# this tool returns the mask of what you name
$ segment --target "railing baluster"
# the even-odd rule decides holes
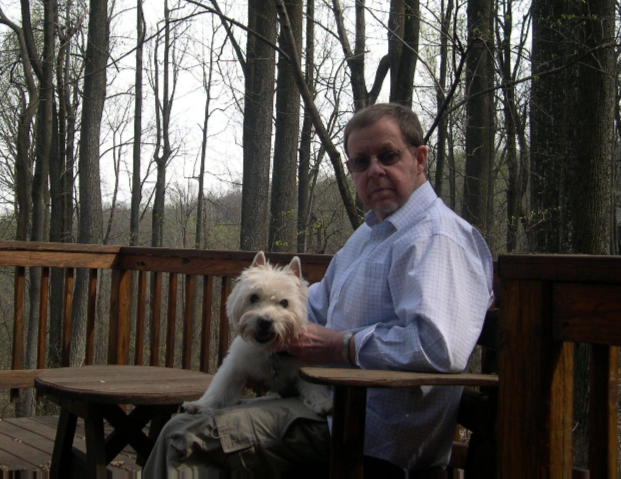
[[[41,270],[41,287],[40,294],[39,317],[38,337],[37,358],[37,368],[41,369],[45,368],[46,356],[47,319],[48,313],[49,279],[50,275],[50,268],[42,267]]]
[[[136,335],[135,352],[134,365],[143,365],[144,341],[144,333],[146,310],[146,272],[141,270],[138,274],[137,314],[136,323]]]
[[[218,367],[220,366],[228,350],[229,340],[229,327],[228,318],[226,312],[226,302],[231,290],[231,277],[222,277],[221,298],[220,314],[218,360]]]
[[[175,273],[170,273],[169,276],[168,304],[167,319],[166,353],[165,362],[165,366],[170,368],[174,367],[175,337],[176,315],[178,280],[178,275]]]
[[[208,372],[209,368],[210,356],[211,332],[212,308],[213,282],[213,276],[209,275],[204,275],[203,292],[203,296],[201,334],[200,365],[200,370],[203,372]]]
[[[129,364],[129,342],[130,338],[129,331],[130,327],[131,305],[132,276],[131,271],[125,270],[113,270],[112,275],[111,298],[109,330],[108,357],[108,364]]]
[[[617,474],[617,450],[618,436],[617,432],[618,410],[618,400],[617,396],[619,375],[618,367],[619,363],[619,348],[615,346],[601,345],[592,345],[592,352],[590,368],[590,386],[589,463],[590,477],[597,478],[614,478]]]
[[[97,293],[97,289],[98,269],[89,269],[88,286],[87,320],[86,335],[86,341],[85,364],[88,365],[92,365],[94,360],[94,339]]]
[[[15,267],[14,292],[14,316],[13,339],[12,364],[12,369],[17,370],[22,368],[23,346],[23,323],[25,280],[25,267]],[[16,401],[19,396],[19,389],[10,389],[10,398],[12,402]]]
[[[159,366],[160,325],[162,292],[162,284],[163,272],[155,272],[152,290],[152,298],[151,305],[152,303],[151,315],[152,319],[151,328],[151,343],[150,366]]]
[[[65,286],[63,296],[63,317],[62,338],[61,367],[69,367],[70,363],[71,333],[72,312],[73,298],[74,272],[74,268],[65,268]]]
[[[193,336],[193,323],[195,288],[195,277],[191,274],[185,274],[185,294],[184,317],[183,335],[182,368],[185,369],[191,369],[192,344]]]

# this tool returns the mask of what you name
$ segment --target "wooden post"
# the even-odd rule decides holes
[[[85,365],[92,365],[94,358],[94,340],[97,299],[97,284],[98,270],[93,268],[89,269],[88,288],[87,318],[86,339],[86,350]]]
[[[222,277],[221,296],[220,318],[219,329],[219,336],[218,359],[217,367],[220,366],[228,350],[229,340],[229,327],[228,318],[226,312],[226,302],[231,290],[231,277]]]
[[[23,312],[24,302],[25,280],[25,267],[15,267],[14,290],[14,318],[13,333],[12,356],[12,369],[17,370],[22,369],[23,347]],[[19,389],[14,388],[10,390],[10,397],[11,401],[16,401],[19,396]]]
[[[573,410],[573,344],[552,340],[552,309],[551,286],[548,282],[507,279],[501,276],[502,345],[499,352],[499,372],[498,443],[498,477],[505,478],[540,477],[548,466],[552,477],[568,477],[572,468],[571,438]]]
[[[182,359],[182,369],[191,369],[191,359],[193,332],[194,296],[195,280],[194,275],[188,274],[185,277],[185,294],[184,317],[183,342]]]
[[[334,386],[334,416],[332,438],[343,437],[342,443],[332,440],[330,464],[331,479],[363,479],[364,438],[365,434],[366,399],[367,388],[361,387]]]
[[[65,269],[64,303],[63,308],[64,314],[62,336],[62,347],[61,366],[66,367],[70,366],[71,332],[72,316],[73,296],[74,274],[74,269],[70,267]]]
[[[151,303],[152,305],[151,315],[152,319],[151,326],[151,352],[149,365],[158,367],[159,363],[160,324],[161,310],[162,282],[162,272],[155,272],[153,276],[152,299]]]
[[[113,270],[112,275],[111,298],[109,330],[108,364],[114,364],[125,365],[129,363],[129,346],[130,334],[129,336],[131,313],[132,275],[131,271],[123,270]]]
[[[200,359],[200,370],[207,373],[209,370],[210,354],[211,332],[213,284],[213,276],[209,275],[204,275],[203,292],[202,319]]]
[[[168,304],[167,315],[167,325],[166,348],[165,365],[170,368],[174,367],[175,337],[177,300],[178,280],[178,275],[175,273],[170,273],[169,278]]]

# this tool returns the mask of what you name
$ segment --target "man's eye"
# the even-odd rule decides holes
[[[251,294],[250,301],[251,303],[255,303],[259,302],[259,298],[258,295],[254,294],[252,296]]]
[[[391,165],[395,163],[399,160],[399,154],[395,151],[387,151],[378,155],[378,160],[381,164],[386,165]]]
[[[369,163],[369,158],[365,157],[357,157],[352,160],[353,165],[354,169],[366,169],[366,168]]]

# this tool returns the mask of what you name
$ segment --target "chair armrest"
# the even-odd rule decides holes
[[[344,369],[309,367],[302,367],[299,375],[305,380],[312,383],[337,386],[384,388],[409,387],[428,385],[494,386],[498,386],[498,375],[482,374],[461,373],[457,374],[443,373],[422,373],[398,371],[376,370]]]

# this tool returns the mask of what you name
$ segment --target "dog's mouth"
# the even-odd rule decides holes
[[[256,332],[255,334],[255,338],[256,342],[261,344],[265,344],[269,342],[274,338],[275,334],[272,332]]]

